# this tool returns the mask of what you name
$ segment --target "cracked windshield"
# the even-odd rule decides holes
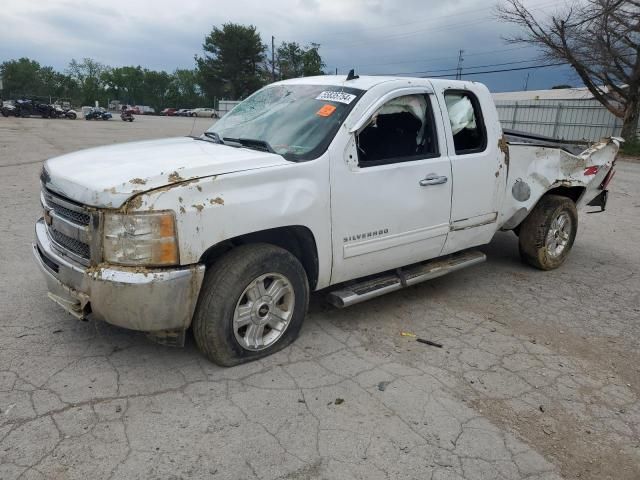
[[[359,89],[320,85],[276,85],[262,89],[241,103],[232,111],[215,124],[207,133],[212,134],[225,144],[242,146],[264,150],[279,154],[291,161],[301,161],[316,158],[324,152],[340,126],[363,92]]]

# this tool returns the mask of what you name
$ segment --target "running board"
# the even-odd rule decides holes
[[[410,286],[447,274],[454,271],[486,261],[486,255],[478,251],[467,251],[431,260],[399,269],[394,272],[387,272],[367,279],[344,285],[341,289],[329,292],[327,301],[338,308],[343,308]]]

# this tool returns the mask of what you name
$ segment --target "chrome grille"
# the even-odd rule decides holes
[[[43,187],[41,197],[47,231],[55,249],[78,262],[88,266],[92,262],[92,213],[89,209],[53,192]],[[93,259],[97,263],[100,259]]]
[[[49,229],[53,240],[59,245],[79,256],[88,260],[90,257],[90,249],[89,245],[78,240],[72,238],[54,229]]]
[[[58,214],[62,217],[80,225],[89,225],[90,219],[90,215],[88,214],[72,210],[56,203],[53,201],[49,201],[48,205]]]

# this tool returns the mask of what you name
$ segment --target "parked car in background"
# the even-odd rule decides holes
[[[137,105],[133,108],[137,109],[137,114],[142,115],[151,115],[156,113],[154,108],[146,105]]]
[[[216,110],[212,108],[197,108],[192,110],[191,111],[191,116],[194,117],[219,118],[218,114]]]
[[[189,116],[189,115],[191,111],[190,109],[180,109],[174,114],[177,116]]]
[[[161,116],[175,116],[177,111],[177,109],[173,108],[164,108],[160,113]]]

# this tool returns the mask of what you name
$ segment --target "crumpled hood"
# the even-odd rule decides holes
[[[99,207],[116,208],[121,206],[128,198],[137,193],[192,179],[246,170],[262,168],[289,163],[283,157],[271,153],[217,144],[209,141],[202,141],[187,137],[174,138],[126,143],[83,150],[47,160],[44,165],[43,180],[48,188],[82,204]]]

